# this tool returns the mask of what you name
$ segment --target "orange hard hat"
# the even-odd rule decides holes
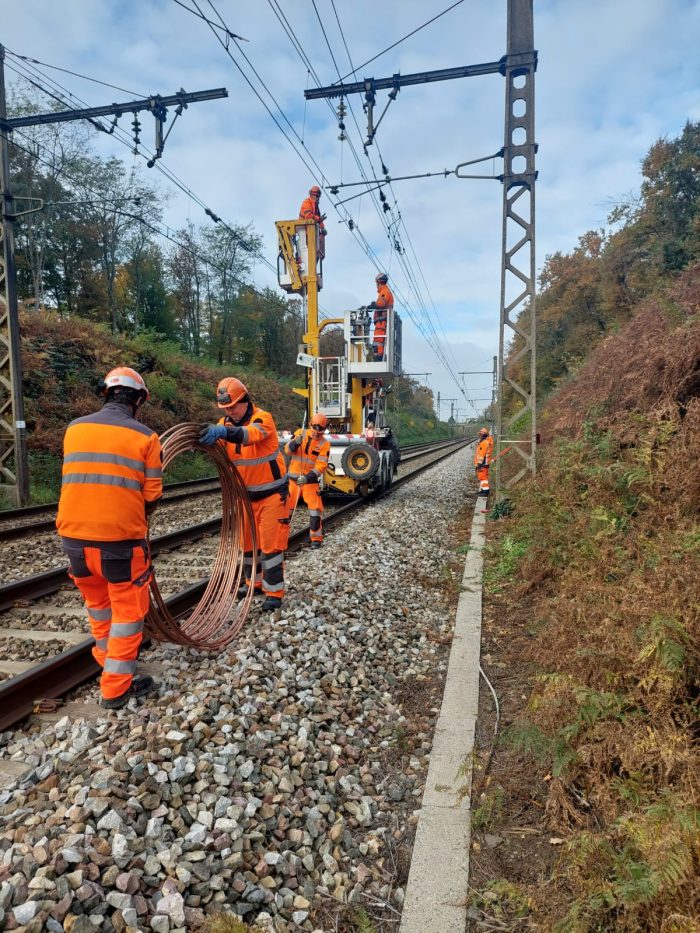
[[[226,377],[218,383],[216,394],[218,408],[227,408],[236,404],[241,401],[248,395],[248,391],[245,385],[238,379],[234,377]]]
[[[484,426],[482,427],[481,427],[479,431],[479,435],[486,436],[490,433],[488,427]]]
[[[314,196],[321,196],[321,190],[319,186],[313,185],[309,190],[309,195]]]
[[[103,386],[103,392],[106,394],[111,388],[120,387],[126,387],[144,393],[146,399],[150,399],[150,394],[142,377],[138,372],[131,368],[123,366],[114,368],[105,376]]]
[[[322,431],[327,427],[328,423],[328,419],[326,415],[322,413],[317,413],[311,420],[311,429],[314,430],[318,429]]]

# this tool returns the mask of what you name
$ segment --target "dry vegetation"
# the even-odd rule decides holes
[[[477,779],[475,798],[492,833],[507,833],[514,822],[523,829],[519,863],[475,858],[473,914],[477,929],[597,930],[687,932],[700,930],[700,751],[698,747],[700,653],[700,268],[695,266],[645,304],[620,334],[610,337],[597,348],[577,376],[550,399],[541,421],[545,439],[538,478],[516,495],[514,515],[491,525],[487,571],[485,646],[495,662],[495,685],[503,691],[505,728],[487,776]]]

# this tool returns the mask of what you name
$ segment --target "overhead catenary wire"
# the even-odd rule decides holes
[[[461,4],[465,0],[457,0],[454,3],[421,25],[387,47],[360,65],[353,69],[346,75],[333,83],[341,83],[360,69],[379,58],[437,20],[448,13],[453,9]]]
[[[276,267],[263,254],[256,250],[216,212],[209,207],[197,194],[161,160],[155,163],[156,170],[191,200],[195,202],[214,223],[219,224],[238,240],[241,246],[257,258],[272,272],[276,274]],[[25,65],[25,74],[7,63],[8,68],[65,107],[73,101],[88,106],[85,101],[36,68],[32,69]],[[126,132],[116,125],[111,133],[121,144],[132,150],[132,141]],[[147,163],[155,153],[147,149],[138,153]],[[54,86],[53,90],[36,82],[37,77]],[[109,132],[100,122],[90,120],[102,132]],[[14,58],[26,60],[25,56],[6,50]],[[67,95],[72,100],[66,100],[63,95]]]
[[[464,397],[474,407],[472,403],[456,376],[457,361],[448,339],[433,299],[424,273],[404,219],[401,213],[376,136],[374,141],[381,163],[383,173],[391,191],[398,217],[390,224],[386,223],[386,231],[392,250],[391,257],[396,251],[399,263],[416,298],[424,319],[433,339],[419,326],[420,331],[443,364]],[[435,317],[446,341],[444,348],[432,321],[428,308],[412,269],[405,259],[405,249],[400,242],[398,228],[402,223],[414,261],[428,293]],[[353,73],[357,79],[356,71],[335,4],[332,0],[332,6],[338,28]],[[340,71],[319,13],[314,0],[314,8],[333,62],[340,78]],[[373,182],[378,182],[377,173],[373,165],[368,147],[364,145],[364,152],[372,170]],[[349,107],[358,135],[362,135],[352,106],[349,101]],[[372,193],[372,197],[381,219],[383,212]],[[361,166],[358,166],[366,184],[367,177]],[[370,194],[381,185],[367,189]],[[396,229],[392,235],[391,225],[396,224]],[[448,359],[448,355],[452,357],[451,363]]]

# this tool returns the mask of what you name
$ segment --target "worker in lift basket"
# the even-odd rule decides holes
[[[327,232],[325,228],[324,221],[327,215],[321,214],[319,205],[321,194],[321,189],[316,184],[309,189],[308,197],[302,202],[299,213],[299,219],[308,220],[313,220],[317,226],[318,231],[317,248],[319,258],[325,259],[325,238]]]
[[[328,418],[323,414],[318,413],[311,421],[310,429],[298,430],[285,446],[285,452],[291,459],[289,465],[290,491],[290,507],[294,510],[301,495],[308,508],[310,519],[310,537],[311,547],[315,549],[322,547],[323,537],[322,520],[323,504],[319,489],[319,481],[328,466],[330,451],[330,441],[323,436],[328,424]]]
[[[380,361],[384,359],[387,328],[388,315],[393,312],[394,302],[394,297],[388,285],[388,275],[382,272],[377,275],[375,279],[377,290],[377,299],[367,306],[374,311],[374,330],[372,347],[375,361]]]
[[[265,596],[262,611],[273,611],[281,606],[284,595],[284,553],[288,544],[289,532],[288,478],[283,456],[279,449],[277,430],[271,414],[254,404],[245,385],[235,377],[227,377],[218,384],[216,396],[217,406],[224,414],[217,424],[203,425],[198,439],[203,445],[224,444],[229,458],[239,471],[251,499],[258,549],[256,564],[257,571],[254,583],[256,592]],[[250,527],[245,523],[243,531],[244,563],[246,585],[239,588],[238,597],[244,598],[252,582],[252,571],[254,562],[253,537]]]
[[[475,450],[474,461],[474,465],[479,483],[479,496],[488,497],[490,492],[489,481],[489,469],[493,454],[493,439],[489,432],[488,428],[484,426],[479,430],[479,438]]]
[[[100,411],[71,421],[65,433],[62,484],[56,524],[70,566],[69,573],[84,598],[95,645],[91,652],[102,669],[100,684],[103,708],[121,709],[131,698],[141,698],[157,688],[150,676],[134,677],[148,607],[152,568],[147,537],[148,517],[157,506],[162,494],[162,452],[158,434],[138,420],[139,411],[150,395],[141,374],[128,367],[119,367],[108,373],[103,382],[104,403]]]

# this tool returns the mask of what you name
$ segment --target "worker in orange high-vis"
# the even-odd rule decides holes
[[[252,582],[253,565],[256,564],[255,589],[266,596],[262,606],[263,611],[273,611],[281,606],[284,593],[284,557],[289,535],[288,476],[274,421],[270,413],[256,406],[251,399],[245,385],[235,377],[227,377],[218,384],[216,398],[218,407],[225,413],[216,425],[203,425],[199,438],[201,444],[210,445],[218,442],[224,444],[231,462],[236,466],[248,490],[253,510],[258,553],[254,554],[252,529],[246,525],[243,531],[244,563],[246,585],[239,588],[239,598],[245,596]]]
[[[98,412],[73,420],[65,432],[62,483],[56,525],[70,564],[70,574],[84,598],[95,643],[92,653],[103,670],[100,682],[103,707],[117,709],[157,688],[150,676],[134,677],[149,601],[149,584],[153,575],[147,538],[148,518],[162,496],[162,454],[158,434],[138,420],[138,413],[150,394],[141,375],[129,367],[118,367],[107,374],[103,384],[104,404]]]
[[[482,427],[479,432],[479,438],[476,445],[474,457],[474,465],[479,483],[479,491],[478,495],[488,497],[490,491],[489,482],[489,469],[493,454],[494,443],[487,427]]]
[[[317,226],[318,232],[317,248],[319,257],[325,259],[325,238],[327,232],[325,228],[324,222],[326,215],[321,213],[319,204],[321,195],[321,189],[316,184],[309,189],[309,193],[302,203],[299,212],[299,219],[308,220],[313,220]]]
[[[384,359],[388,317],[393,312],[394,302],[394,297],[388,285],[388,277],[386,273],[379,273],[375,279],[377,290],[377,298],[368,307],[374,310],[374,316],[373,351],[375,360],[380,361]]]
[[[291,458],[289,463],[290,493],[289,504],[291,509],[296,508],[300,495],[308,507],[310,520],[310,539],[312,548],[320,548],[323,541],[323,530],[322,526],[323,504],[318,482],[328,466],[330,451],[330,441],[325,438],[324,433],[328,425],[328,418],[320,412],[311,421],[310,429],[298,430],[285,446],[285,453]]]

